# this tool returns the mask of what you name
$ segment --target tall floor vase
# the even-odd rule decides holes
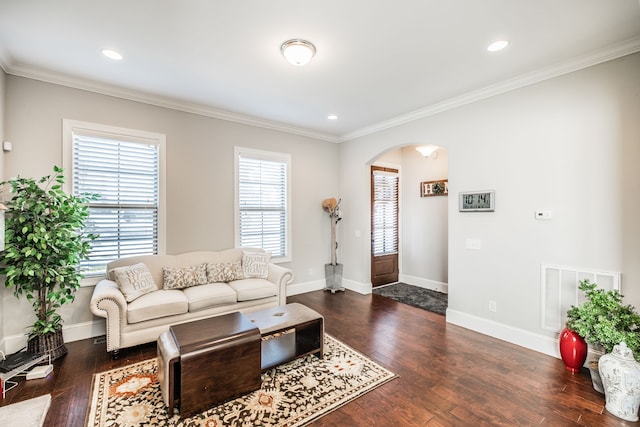
[[[640,406],[640,364],[634,359],[633,352],[627,347],[625,342],[621,342],[619,345],[615,345],[612,352],[604,355],[599,359],[599,368],[605,392],[606,406],[607,411],[618,417],[628,421],[634,422],[639,420],[638,414],[638,410]]]
[[[588,349],[587,342],[575,332],[565,327],[561,332],[559,338],[559,345],[561,357],[567,369],[573,373],[579,372],[586,360]]]

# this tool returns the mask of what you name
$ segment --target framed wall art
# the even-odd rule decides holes
[[[443,179],[445,180],[425,181],[420,183],[420,197],[444,196],[448,196],[448,179]]]
[[[495,190],[488,190],[484,191],[459,192],[459,212],[493,212],[495,208]]]

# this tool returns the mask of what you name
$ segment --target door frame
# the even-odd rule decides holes
[[[371,237],[369,246],[370,260],[370,277],[372,286],[374,287],[396,282],[399,280],[400,252],[400,198],[401,188],[400,179],[400,168],[396,166],[388,166],[371,164],[369,169],[370,195],[370,213]],[[375,170],[396,173],[398,180],[397,184],[396,207],[396,254],[391,254],[374,256],[373,246],[374,242],[373,218],[374,212],[373,208],[374,200],[374,187],[373,178]],[[374,274],[375,266],[383,263],[388,266],[390,262],[392,271],[386,274]],[[375,259],[379,260],[376,263]]]

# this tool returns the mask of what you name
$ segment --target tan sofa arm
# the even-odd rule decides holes
[[[293,281],[293,271],[287,268],[274,264],[268,264],[268,273],[267,280],[277,285],[278,291],[278,295],[279,305],[286,305],[286,286]]]
[[[93,314],[100,317],[106,318],[106,323],[107,351],[117,351],[120,347],[120,332],[126,323],[127,303],[116,282],[104,279],[97,283],[90,302],[90,308]]]

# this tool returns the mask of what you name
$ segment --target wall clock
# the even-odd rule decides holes
[[[493,212],[495,207],[495,191],[491,190],[485,191],[461,192],[459,194],[459,212]]]

